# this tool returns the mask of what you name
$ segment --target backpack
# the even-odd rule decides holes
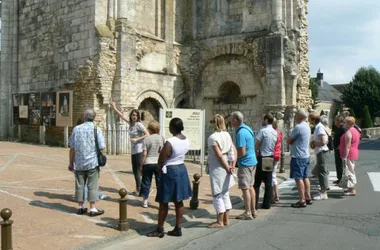
[[[334,150],[333,139],[331,135],[329,135],[327,131],[326,132],[326,128],[325,131],[328,137],[328,141],[327,146],[329,150],[330,151]]]

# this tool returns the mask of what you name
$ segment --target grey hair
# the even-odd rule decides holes
[[[235,111],[231,113],[231,115],[232,119],[233,119],[237,120],[240,124],[243,123],[244,118],[243,114],[239,111]]]
[[[302,117],[304,119],[306,119],[308,117],[308,113],[305,109],[301,108],[296,111],[296,115],[298,115]]]
[[[342,124],[344,122],[344,118],[340,115],[336,115],[335,118],[335,120],[339,120]]]
[[[324,125],[328,125],[328,117],[326,115],[322,115],[320,118],[320,122]]]
[[[96,112],[91,108],[86,108],[88,109],[85,109],[83,113],[83,117],[84,121],[94,121],[94,120],[96,116]]]

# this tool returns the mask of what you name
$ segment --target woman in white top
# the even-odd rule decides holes
[[[135,109],[132,110],[129,115],[129,118],[127,117],[116,108],[116,105],[113,101],[111,104],[114,110],[120,118],[129,123],[129,127],[128,131],[130,136],[131,148],[131,154],[132,168],[135,179],[136,189],[134,193],[136,195],[140,194],[141,178],[139,167],[142,159],[143,147],[143,141],[145,137],[149,136],[149,133],[141,122],[139,110]]]
[[[160,203],[159,207],[158,224],[156,230],[148,234],[149,237],[164,237],[164,230],[163,226],[168,212],[168,202],[175,202],[176,224],[174,230],[168,232],[168,235],[175,236],[182,236],[181,227],[180,227],[183,216],[184,209],[183,204],[183,200],[189,199],[192,195],[192,192],[187,170],[184,164],[185,156],[189,149],[189,140],[181,133],[184,129],[183,123],[180,118],[173,118],[169,124],[169,129],[173,137],[168,139],[160,153],[158,161],[158,170],[161,171],[161,175],[157,193],[156,201]]]
[[[229,224],[229,212],[232,206],[229,194],[229,190],[235,183],[232,175],[236,161],[236,156],[237,154],[230,135],[226,130],[224,118],[217,113],[210,122],[213,125],[215,132],[208,137],[208,163],[211,187],[213,199],[213,204],[217,214],[217,221],[207,226],[210,228],[222,228]]]

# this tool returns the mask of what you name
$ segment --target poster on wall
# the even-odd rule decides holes
[[[29,124],[34,125],[40,125],[41,123],[41,98],[40,93],[33,93],[29,94],[29,99],[28,112]]]
[[[32,124],[39,125],[41,120],[40,111],[40,93],[30,93],[26,94],[14,94],[12,98],[13,104],[13,124],[25,124],[27,125]]]
[[[41,123],[42,125],[55,126],[56,124],[56,93],[54,92],[45,92],[41,94]]]
[[[56,94],[56,126],[67,127],[65,126],[71,127],[72,125],[72,112],[73,92],[71,91],[58,91]]]

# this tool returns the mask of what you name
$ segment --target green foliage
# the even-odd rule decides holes
[[[358,70],[350,83],[344,88],[341,98],[345,105],[351,108],[351,114],[355,113],[357,118],[364,118],[364,111],[363,107],[368,106],[370,116],[373,117],[380,115],[380,74],[374,67],[370,66],[371,67],[363,67]]]
[[[363,111],[364,117],[363,115],[362,127],[365,128],[369,128],[373,127],[373,122],[371,118],[368,106],[364,106]]]
[[[350,112],[350,116],[354,117],[355,119],[357,117],[355,113],[354,109],[350,109],[349,112]]]
[[[311,97],[313,101],[313,108],[317,108],[316,107],[319,102],[318,97],[319,92],[318,91],[317,79],[314,77],[315,78],[310,77],[309,84],[309,88],[311,91]]]

